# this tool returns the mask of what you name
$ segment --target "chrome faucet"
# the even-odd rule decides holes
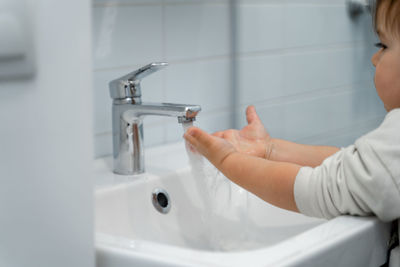
[[[141,98],[141,80],[145,77],[159,70],[168,65],[167,63],[152,63],[112,81],[109,84],[110,95],[113,100],[112,111],[113,145],[114,173],[125,175],[138,174],[145,172],[144,171],[143,126],[142,122],[144,116],[149,115],[170,116],[178,118],[178,122],[182,123],[194,121],[202,108],[196,105],[161,103],[142,103]]]

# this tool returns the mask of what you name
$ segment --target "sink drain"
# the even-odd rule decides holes
[[[152,202],[157,211],[164,214],[168,213],[171,207],[170,198],[167,192],[163,189],[162,189],[156,188],[158,189],[154,189],[152,193]]]

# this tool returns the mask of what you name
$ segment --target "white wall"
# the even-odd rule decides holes
[[[238,95],[239,125],[244,125],[244,110],[246,106],[254,103],[265,125],[273,137],[297,141],[302,143],[325,144],[343,146],[353,143],[357,137],[374,128],[380,123],[385,113],[382,105],[374,89],[373,80],[374,69],[370,61],[371,55],[377,50],[373,46],[376,41],[372,28],[371,15],[365,15],[357,21],[351,21],[346,12],[345,0],[330,0],[326,1],[298,0],[277,1],[267,0],[238,0],[238,29],[237,33],[238,49],[237,57],[238,71]]]
[[[95,156],[109,155],[112,150],[111,119],[111,100],[108,90],[109,81],[151,62],[167,61],[171,64],[164,70],[144,79],[142,85],[142,101],[200,104],[203,109],[196,124],[211,132],[223,128],[227,128],[231,125],[230,98],[231,79],[230,74],[230,17],[228,0],[108,0],[95,0],[93,7],[94,86],[95,136]],[[183,130],[175,118],[149,117],[144,120],[144,130],[145,146],[154,145],[182,140]]]
[[[90,15],[91,11],[90,0],[63,1],[38,0],[27,1],[29,16],[34,38],[36,73],[34,79],[0,81],[0,266],[5,267],[47,266],[51,267],[94,266],[93,229],[93,185],[91,177],[92,148],[92,116]]]

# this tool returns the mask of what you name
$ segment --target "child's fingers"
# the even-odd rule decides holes
[[[212,136],[200,129],[196,127],[190,127],[186,132],[183,137],[201,153],[204,154],[202,155],[208,154],[209,149],[212,145]]]
[[[224,131],[220,131],[213,133],[212,136],[219,137],[219,138],[223,138],[224,136]]]
[[[252,105],[250,106],[248,106],[246,110],[246,117],[248,124],[250,124],[254,122],[260,122],[260,120],[257,114],[254,106]]]
[[[194,127],[192,127],[190,128],[185,132],[183,136],[186,141],[192,146],[195,147],[196,145],[194,144],[198,142],[197,141],[193,135],[192,131],[194,130],[190,130]]]
[[[233,146],[229,144],[226,140],[213,136],[202,130],[196,127],[190,127],[186,132],[183,137],[199,152],[204,156],[213,164],[218,168],[220,168],[225,158],[230,154],[236,151]]]

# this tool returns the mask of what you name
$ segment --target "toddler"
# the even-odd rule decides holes
[[[302,145],[279,139],[272,138],[264,128],[253,106],[248,107],[246,111],[248,125],[240,130],[227,130],[210,135],[198,128],[192,126],[183,137],[199,152],[204,156],[229,179],[266,201],[278,207],[316,217],[331,218],[344,214],[364,216],[375,215],[381,220],[389,222],[400,218],[400,0],[377,0],[375,15],[375,29],[380,39],[379,50],[372,58],[372,64],[376,67],[375,84],[377,92],[388,112],[383,122],[378,128],[356,140],[355,144],[341,149],[335,147]],[[398,246],[391,251],[390,266],[400,266],[400,250]]]

